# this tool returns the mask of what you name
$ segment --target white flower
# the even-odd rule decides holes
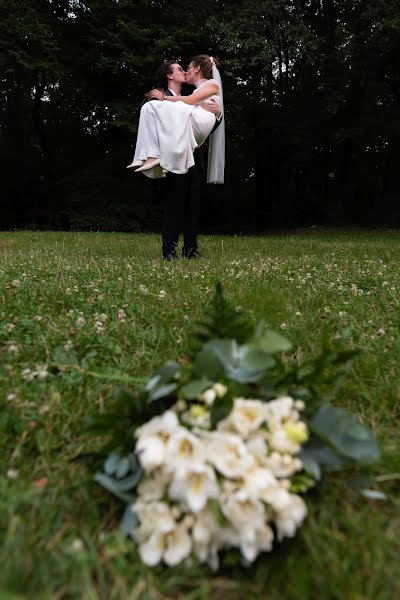
[[[239,436],[232,434],[220,432],[215,432],[210,436],[210,440],[207,446],[208,461],[223,475],[229,478],[241,477],[245,472],[255,464],[255,459],[248,451],[244,443]]]
[[[178,476],[174,479],[169,489],[169,495],[172,499],[185,501],[191,510],[196,513],[202,510],[206,505],[209,498],[216,498],[219,491],[214,471],[209,465],[197,465],[187,472],[182,477]]]
[[[271,551],[274,537],[272,529],[268,525],[264,523],[256,529],[248,528],[244,527],[239,533],[240,539],[240,548],[243,555],[247,561],[252,562],[254,561],[260,551]]]
[[[241,498],[240,493],[231,490],[231,485],[224,486],[225,481],[222,486],[222,491],[220,495],[220,503],[221,509],[226,518],[230,521],[235,528],[239,529],[243,526],[250,527],[255,529],[263,524],[265,520],[265,512],[264,507],[261,501],[254,501]]]
[[[270,448],[277,451],[282,453],[293,454],[297,454],[300,450],[300,445],[296,442],[291,439],[288,434],[284,428],[280,428],[272,431],[269,436],[269,444]]]
[[[180,523],[176,523],[173,515],[173,511],[165,504],[158,502],[145,505],[139,502],[134,505],[134,509],[140,520],[140,526],[131,533],[138,544],[138,550],[143,563],[149,566],[154,566],[163,560],[169,566],[176,565],[189,555],[192,550],[192,541],[188,531],[188,526],[185,520]]]
[[[266,413],[266,420],[269,428],[272,429],[277,427],[281,427],[282,423],[291,418],[292,416],[292,411],[294,406],[294,402],[292,398],[287,396],[283,396],[271,401],[266,403],[265,407]]]
[[[141,499],[145,501],[152,501],[161,500],[165,494],[167,486],[170,480],[170,475],[162,469],[156,469],[144,477],[139,484],[137,488],[137,492]]]
[[[212,386],[215,391],[218,397],[222,397],[226,394],[227,390],[227,387],[224,385],[220,383],[216,383]]]
[[[9,479],[13,479],[13,480],[17,479],[19,475],[19,471],[16,469],[8,469],[7,472],[7,476]]]
[[[272,452],[270,455],[266,456],[263,462],[263,465],[270,470],[273,475],[277,478],[285,478],[289,477],[298,471],[302,470],[302,463],[300,459],[296,457],[296,458],[288,454],[281,454],[277,452]]]
[[[136,445],[136,451],[138,454],[139,460],[143,468],[147,471],[154,469],[165,462],[166,456],[167,444],[172,434],[176,432],[179,428],[179,423],[176,414],[172,411],[166,411],[161,417],[155,417],[136,431],[136,435],[138,438]]]
[[[206,390],[199,396],[199,399],[203,401],[209,406],[210,406],[214,403],[216,396],[217,398],[217,393],[214,389],[210,388]]]
[[[256,467],[245,474],[243,478],[243,485],[237,495],[239,498],[254,500],[259,500],[269,489],[278,485],[278,482],[272,473],[268,470],[264,468]]]
[[[307,514],[307,508],[305,503],[301,497],[292,493],[290,496],[290,500],[281,511],[279,511],[275,519],[278,535],[278,540],[280,541],[285,537],[294,537],[297,528],[300,526]]]
[[[174,470],[181,476],[188,471],[204,463],[206,458],[205,449],[203,443],[200,439],[185,428],[181,427],[172,435],[168,442],[167,447],[166,459],[168,468]]]
[[[234,406],[228,418],[223,421],[221,425],[222,428],[230,427],[242,436],[246,437],[251,433],[259,429],[259,428],[265,419],[265,404],[257,400],[247,400],[240,398],[236,398],[234,402]]]

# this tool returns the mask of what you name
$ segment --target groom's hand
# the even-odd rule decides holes
[[[147,94],[144,95],[149,99],[154,100],[154,99],[159,100],[163,100],[164,98],[164,90],[163,90],[159,88],[158,89],[154,89],[150,90]]]
[[[218,101],[213,98],[211,98],[202,104],[202,108],[212,113],[216,116],[217,119],[219,119],[221,115],[221,109],[219,104]]]

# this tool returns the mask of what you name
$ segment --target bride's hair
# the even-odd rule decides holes
[[[195,66],[199,66],[202,72],[206,79],[212,79],[212,67],[214,63],[217,68],[219,65],[219,61],[214,57],[211,58],[210,56],[205,54],[200,54],[202,55],[197,55],[191,58],[190,62]]]

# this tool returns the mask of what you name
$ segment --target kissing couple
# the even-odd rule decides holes
[[[193,152],[200,147],[210,135],[207,177],[207,183],[224,183],[225,147],[225,124],[215,115],[223,113],[223,94],[221,78],[217,65],[218,61],[210,56],[203,54],[195,56],[191,59],[186,72],[180,67],[179,63],[174,63],[177,73],[182,78],[178,90],[183,82],[196,87],[190,95],[185,96],[179,95],[172,90],[153,89],[146,95],[150,100],[141,107],[136,146],[133,162],[127,167],[152,178],[160,178],[171,172],[178,175],[186,174],[195,163]]]

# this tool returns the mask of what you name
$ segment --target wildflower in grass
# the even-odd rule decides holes
[[[47,378],[49,374],[47,369],[47,365],[37,365],[36,367],[36,371],[34,371],[34,375],[40,380],[43,380]]]
[[[21,375],[22,378],[27,381],[31,381],[35,378],[35,374],[30,368],[26,368],[22,370]]]
[[[143,294],[147,294],[149,290],[148,289],[145,285],[141,284],[139,287],[139,289]]]
[[[76,325],[77,327],[81,327],[85,325],[86,321],[84,317],[83,316],[79,316],[76,320]]]
[[[6,333],[10,333],[15,327],[16,326],[12,323],[8,323],[4,325],[3,328]]]
[[[159,294],[158,295],[158,299],[162,300],[163,299],[166,297],[166,294],[165,290],[160,290]]]
[[[45,318],[41,315],[35,315],[32,320],[35,321],[39,322],[43,320]]]
[[[17,479],[19,475],[19,471],[16,469],[11,468],[9,469],[8,469],[6,474],[8,478],[13,480]]]
[[[13,287],[17,287],[16,288],[21,286],[21,281],[18,279],[16,279],[12,281],[11,284]]]
[[[117,312],[117,317],[121,322],[125,322],[126,313],[125,312],[123,309],[119,309]]]
[[[11,353],[17,353],[19,351],[20,347],[18,344],[10,344],[7,348],[7,350]]]

